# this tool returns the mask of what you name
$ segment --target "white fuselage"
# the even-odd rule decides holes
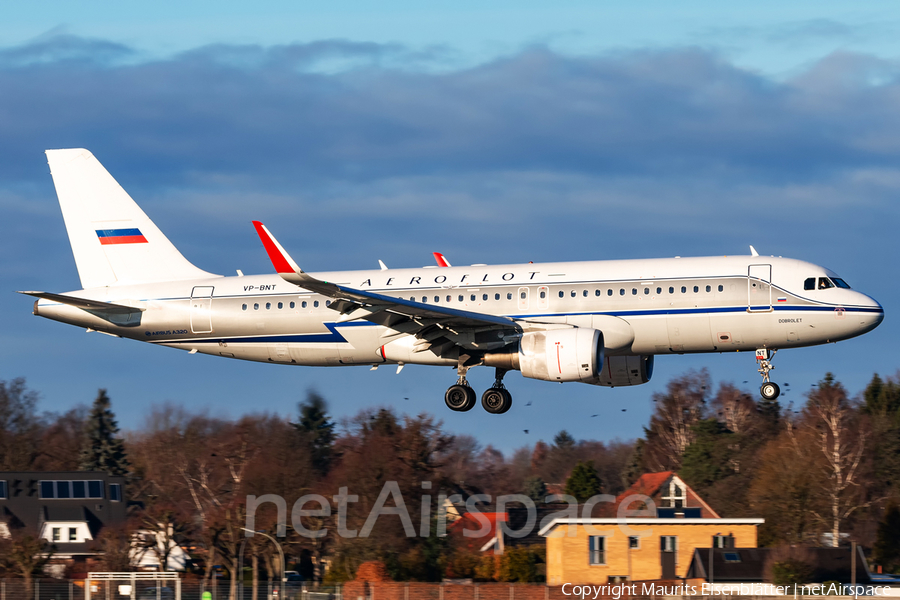
[[[735,256],[353,271],[310,274],[321,280],[417,302],[540,323],[561,323],[606,331],[606,355],[650,355],[791,348],[833,342],[857,336],[876,327],[883,320],[883,309],[873,298],[849,288],[803,289],[808,278],[837,277],[834,273],[808,262],[774,257]],[[143,308],[139,316],[121,324],[72,306],[42,299],[34,303],[36,315],[132,339],[230,358],[301,365],[375,365],[381,362],[456,365],[458,360],[410,350],[415,339],[363,320],[342,321],[339,314],[328,307],[331,299],[302,290],[274,274],[103,287],[70,293],[75,296]]]

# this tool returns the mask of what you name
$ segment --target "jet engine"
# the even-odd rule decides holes
[[[599,330],[588,328],[569,328],[523,333],[518,345],[518,352],[488,354],[484,356],[483,365],[520,370],[525,377],[542,380],[563,382],[578,381],[590,383],[597,378],[603,366],[604,356],[603,335]]]
[[[588,383],[602,386],[613,387],[639,385],[646,383],[651,379],[654,363],[654,355],[642,355],[640,356],[614,356],[606,357],[603,367],[596,378]]]

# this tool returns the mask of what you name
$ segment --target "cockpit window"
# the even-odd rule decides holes
[[[814,290],[815,288],[816,279],[815,277],[811,277],[804,280],[804,290]]]
[[[832,288],[834,287],[834,283],[830,279],[826,277],[820,277],[818,280],[818,289],[821,290]]]
[[[842,279],[838,278],[832,278],[832,280],[838,288],[847,289],[851,289],[849,285]]]

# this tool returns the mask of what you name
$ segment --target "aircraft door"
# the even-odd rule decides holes
[[[771,291],[771,265],[766,264],[764,265],[750,265],[748,269],[748,310],[751,312],[764,312],[772,310]]]
[[[208,333],[212,332],[211,319],[211,303],[214,287],[197,286],[193,288],[191,296],[190,307],[190,321],[192,333]]]
[[[518,296],[518,310],[528,310],[529,306],[529,287],[520,287],[517,292]]]
[[[540,310],[549,310],[549,297],[550,291],[547,286],[540,286],[537,290],[538,295],[537,302],[537,308]]]

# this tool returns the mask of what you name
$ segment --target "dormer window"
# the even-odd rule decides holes
[[[674,479],[669,484],[668,491],[668,495],[664,495],[662,499],[667,507],[672,508],[682,508],[686,506],[686,489],[684,485],[679,483]]]

